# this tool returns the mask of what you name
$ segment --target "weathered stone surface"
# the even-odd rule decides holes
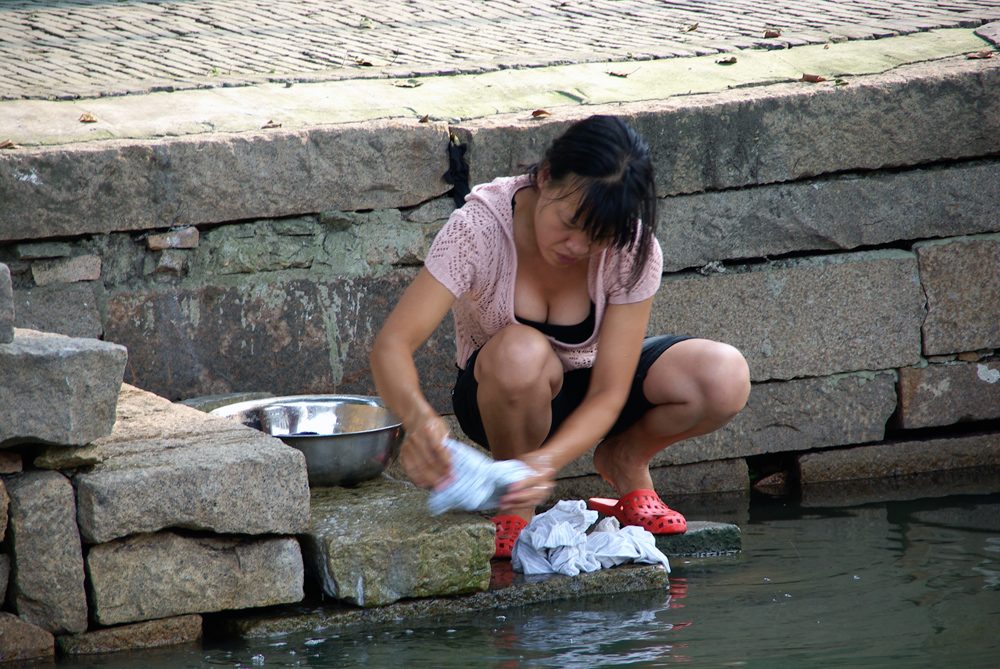
[[[73,247],[68,242],[29,242],[16,245],[16,253],[18,258],[24,260],[31,260],[47,258],[60,258],[70,256],[73,251]]]
[[[749,490],[749,474],[745,460],[738,458],[681,465],[653,467],[650,471],[655,487],[669,504],[671,495],[690,495]],[[615,497],[614,490],[599,475],[566,476],[564,471],[562,478],[557,479],[552,499],[584,499],[595,496]]]
[[[112,625],[189,614],[299,602],[303,596],[303,568],[299,543],[293,538],[254,539],[228,536],[188,537],[171,532],[161,532],[122,539],[92,547],[87,555],[87,568],[90,579],[94,617],[100,625]]]
[[[664,267],[668,271],[701,266],[720,260],[765,257],[794,252],[822,250],[846,250],[901,241],[1000,231],[1000,218],[995,215],[1000,196],[1000,161],[966,163],[944,168],[916,169],[900,172],[868,173],[740,189],[679,196],[661,200],[659,210],[659,238],[664,251]]]
[[[742,547],[742,534],[740,528],[736,525],[724,523],[688,520],[687,531],[680,535],[662,535],[655,538],[657,548],[669,557],[692,556],[702,556],[738,552]]]
[[[996,21],[994,22],[988,23],[978,28],[975,32],[975,34],[990,42],[995,46],[1000,47],[1000,21]]]
[[[267,392],[275,395],[320,393],[375,394],[367,357],[375,336],[414,272],[400,269],[383,276],[353,278],[332,276],[306,280],[275,281],[263,276],[235,287],[213,286],[118,292],[109,299],[105,338],[128,345],[130,353],[125,380],[169,398],[230,393],[237,390]],[[415,356],[428,397],[440,411],[450,410],[450,391],[454,381],[454,347],[451,321],[446,319]]]
[[[899,251],[878,251],[770,263],[764,266],[706,276],[696,274],[667,277],[655,298],[649,331],[691,335],[724,341],[737,347],[748,359],[752,381],[835,374],[841,372],[902,367],[918,363],[920,356],[920,327],[924,314],[915,255]]]
[[[490,560],[494,551],[494,526],[482,516],[454,512],[433,518],[427,513],[427,492],[407,484],[379,478],[354,488],[315,488],[312,497],[312,528],[304,538],[307,561],[326,595],[364,607],[382,606],[404,598],[452,595],[486,590],[490,582]]]
[[[70,283],[84,281],[94,281],[100,278],[101,268],[101,257],[93,255],[47,260],[39,260],[32,263],[32,275],[36,285],[41,286],[62,283]]]
[[[18,615],[25,620],[57,634],[81,632],[87,628],[87,604],[84,586],[84,567],[80,538],[75,519],[76,515],[73,487],[67,478],[56,472],[26,472],[5,479],[10,499],[9,531],[13,565],[10,598]]]
[[[54,638],[51,632],[25,621],[10,613],[0,612],[0,659],[0,663],[24,662],[54,658],[55,649]]]
[[[605,107],[589,106],[566,109],[541,122],[522,113],[494,116],[458,125],[452,129],[468,147],[471,183],[481,183],[501,175],[518,173],[521,166],[539,160],[547,144],[572,122],[598,112],[624,116],[650,144],[657,161],[658,192],[661,196],[796,180],[826,173],[911,165],[949,158],[979,157],[1000,151],[1000,99],[993,93],[1000,84],[1000,62],[952,59],[899,67],[887,73],[853,78],[848,86],[793,83],[735,89],[722,93],[679,97],[663,101],[647,101]]]
[[[197,641],[202,637],[202,617],[198,615],[186,615],[95,630],[81,634],[60,636],[57,640],[59,650],[62,655],[86,655],[162,647]]]
[[[89,282],[78,282],[15,290],[14,294],[15,306],[15,323],[17,327],[45,332],[62,334],[67,336],[96,339],[102,337],[103,327],[95,290],[97,284]]]
[[[849,449],[806,454],[799,457],[800,481],[803,486],[822,482],[910,475],[928,472],[969,468],[994,467],[1000,464],[1000,432],[970,436],[895,443],[886,443]]]
[[[927,317],[923,325],[924,351],[927,355],[952,353],[990,348],[1000,348],[1000,244],[1000,235],[985,236],[926,243],[915,246],[919,261],[920,279],[927,296]]]
[[[197,248],[199,241],[199,229],[189,226],[180,229],[168,231],[168,232],[149,235],[146,239],[147,247],[151,250],[180,249],[188,249]]]
[[[194,408],[206,413],[209,413],[218,408],[241,402],[267,398],[275,396],[271,393],[261,392],[241,392],[216,395],[195,397],[180,401],[180,404]]]
[[[112,434],[80,449],[51,448],[34,462],[39,467],[66,469],[88,465],[87,471],[75,475],[80,533],[87,543],[100,543],[128,535],[174,527],[244,534],[292,534],[306,530],[309,522],[309,492],[304,458],[299,451],[268,435],[228,419],[211,416],[190,407],[172,403],[153,394],[125,385],[118,400],[118,415]]]
[[[558,574],[528,577],[513,573],[509,562],[497,562],[492,565],[494,573],[493,584],[489,591],[460,596],[403,600],[386,606],[367,608],[326,603],[317,607],[289,607],[278,612],[269,611],[230,615],[220,622],[218,633],[245,638],[257,638],[297,632],[306,633],[318,630],[395,625],[402,621],[424,621],[441,617],[515,608],[539,603],[592,596],[604,596],[620,593],[636,593],[649,592],[659,598],[661,603],[669,585],[667,572],[659,565],[626,565],[571,577]]]
[[[14,333],[14,306],[12,286],[9,268],[4,264],[0,263],[0,344],[5,344],[13,341]]]
[[[6,204],[0,214],[0,241],[145,229],[291,215],[335,209],[350,210],[411,206],[446,192],[449,187],[441,178],[447,169],[448,127],[440,123],[419,124],[414,121],[375,121],[313,128],[309,130],[190,136],[179,138],[28,149],[0,156],[0,191]]]
[[[946,425],[965,421],[986,420],[1000,418],[1000,360],[989,359],[981,362],[968,363],[932,364],[925,367],[904,368],[900,370],[899,391],[899,423],[902,428],[917,428]]]
[[[0,432],[0,447],[26,442],[39,442],[70,445],[84,444],[110,434],[115,418],[115,408],[127,356],[127,350],[120,345],[90,339],[74,338],[16,328],[13,342],[0,345]]]

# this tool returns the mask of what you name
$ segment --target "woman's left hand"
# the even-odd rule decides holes
[[[556,469],[552,464],[548,455],[538,452],[523,455],[519,459],[534,470],[535,474],[513,484],[509,487],[507,493],[500,499],[500,510],[502,511],[527,507],[535,507],[546,501],[554,490]]]

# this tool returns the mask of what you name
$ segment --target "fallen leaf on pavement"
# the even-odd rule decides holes
[[[429,115],[425,115],[420,118],[418,122],[421,123],[428,123],[430,119],[429,120]]]
[[[267,129],[278,128],[282,127],[282,123],[277,123],[272,120],[268,120],[262,127],[262,129]]]
[[[402,88],[415,88],[421,86],[423,82],[410,78],[412,79],[401,80],[397,80],[393,82],[394,86]]]
[[[9,140],[0,141],[0,149],[14,149],[18,147],[13,141]]]
[[[764,31],[764,38],[776,38],[781,36],[781,31],[782,30],[778,29],[771,28]]]
[[[699,26],[698,22],[686,25],[681,28],[681,32],[691,32],[697,30]]]
[[[611,71],[606,72],[611,76],[622,78],[626,78],[638,70],[640,68],[636,68],[636,69],[629,72]]]
[[[373,62],[365,58],[361,57],[354,57],[354,61],[356,65],[364,67],[369,67],[373,66]]]
[[[967,59],[989,59],[993,57],[993,51],[989,49],[984,49],[979,51],[967,54]]]
[[[79,117],[79,122],[84,123],[95,123],[99,120],[89,112],[85,112]]]
[[[827,79],[821,75],[811,74],[803,74],[801,80],[802,81],[813,83],[817,83],[827,81]]]
[[[714,61],[718,64],[723,65],[731,65],[737,63],[737,56],[730,56]]]
[[[552,114],[546,110],[542,109],[537,109],[531,112],[531,116],[534,118],[543,118],[547,117]]]

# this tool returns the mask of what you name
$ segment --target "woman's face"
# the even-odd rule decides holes
[[[573,223],[573,218],[580,204],[582,193],[578,190],[573,193],[573,186],[559,186],[541,176],[538,183],[539,194],[534,213],[534,227],[536,242],[543,259],[549,264],[556,267],[568,267],[588,259],[608,246],[607,242],[595,242],[577,225]]]

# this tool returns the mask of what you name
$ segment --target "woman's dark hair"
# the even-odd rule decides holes
[[[618,117],[595,115],[574,124],[552,143],[541,161],[527,170],[535,184],[540,172],[545,172],[554,184],[569,186],[565,196],[582,193],[579,206],[573,216],[573,223],[580,226],[592,240],[608,241],[614,248],[635,250],[635,262],[628,282],[633,286],[641,275],[654,243],[657,223],[654,171],[648,145],[628,124]],[[641,227],[635,224],[641,219]]]

